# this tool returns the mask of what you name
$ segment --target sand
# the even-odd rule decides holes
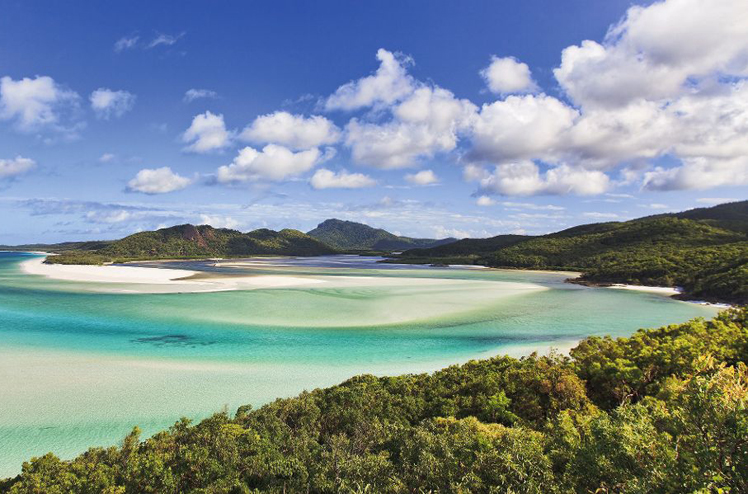
[[[645,292],[659,294],[665,296],[670,296],[677,295],[682,293],[682,289],[675,287],[666,287],[648,286],[638,285],[618,284],[614,284],[608,288],[619,289],[632,290]]]
[[[21,269],[28,274],[44,276],[56,280],[96,285],[81,288],[97,291],[125,293],[178,293],[298,287],[318,284],[324,281],[310,277],[265,275],[233,277],[201,277],[198,272],[192,270],[109,265],[103,266],[44,264],[42,257],[22,262]]]
[[[21,263],[21,268],[26,274],[39,275],[56,280],[78,283],[78,286],[65,286],[69,289],[111,293],[192,293],[243,290],[320,287],[327,288],[419,287],[437,289],[441,287],[473,287],[480,283],[486,289],[515,292],[543,290],[547,288],[531,283],[511,283],[492,281],[451,280],[435,278],[351,276],[266,274],[248,275],[226,274],[179,269],[117,265],[98,266],[45,264],[41,257]]]

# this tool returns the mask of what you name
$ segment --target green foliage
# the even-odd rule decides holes
[[[358,376],[334,387],[306,392],[292,399],[279,399],[256,410],[242,406],[233,418],[222,412],[194,425],[184,418],[169,429],[141,442],[137,428],[117,448],[94,448],[72,460],[62,461],[50,454],[26,462],[20,476],[0,482],[0,492],[15,493],[164,493],[337,492],[404,493],[447,492],[451,493],[682,492],[748,492],[748,368],[748,312],[734,309],[708,321],[699,320],[652,330],[641,330],[630,338],[587,338],[571,352],[571,358],[556,355],[518,359],[499,357],[450,367],[435,373],[392,377]]]
[[[395,235],[382,229],[378,229],[359,223],[334,219],[329,219],[319,224],[315,229],[308,232],[309,235],[336,249],[350,251],[393,251],[424,247],[433,247],[456,240],[451,238],[441,240],[412,238]]]
[[[66,251],[58,255],[48,257],[47,262],[61,264],[102,264],[108,262],[122,262],[136,260],[205,258],[212,257],[242,257],[260,255],[289,255],[310,256],[336,253],[333,249],[313,238],[297,230],[285,229],[278,232],[266,229],[261,229],[246,233],[228,229],[217,229],[207,225],[196,226],[190,225],[181,225],[154,231],[140,232],[110,243],[101,248],[85,251]]]
[[[581,281],[593,283],[628,283],[632,284],[683,287],[687,297],[735,303],[748,303],[748,201],[673,214],[655,216],[621,223],[616,222],[578,226],[564,231],[539,237],[499,236],[491,239],[465,240],[434,248],[409,250],[397,258],[396,262],[440,263],[459,262],[506,268],[563,270],[582,271]]]

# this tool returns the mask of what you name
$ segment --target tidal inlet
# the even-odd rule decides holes
[[[464,267],[442,268],[379,263],[379,257],[325,256],[318,258],[268,258],[240,261],[202,261],[143,263],[136,266],[72,266],[43,264],[43,254],[1,253],[0,308],[2,315],[0,373],[4,393],[0,405],[0,473],[4,476],[16,475],[24,459],[51,451],[68,459],[92,446],[115,445],[136,425],[147,435],[166,429],[182,416],[198,420],[225,409],[232,412],[242,405],[260,406],[275,399],[334,384],[359,374],[390,375],[431,372],[453,364],[505,354],[517,356],[567,350],[582,338],[592,335],[626,336],[641,327],[651,327],[715,315],[717,308],[673,300],[660,293],[585,287],[564,282],[571,273],[516,271]]]

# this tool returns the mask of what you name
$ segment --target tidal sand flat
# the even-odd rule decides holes
[[[379,265],[377,259],[343,256],[262,260],[231,267],[199,262],[161,263],[157,267],[127,266],[121,269],[147,269],[136,281],[92,281],[88,278],[63,279],[27,274],[25,261],[34,260],[38,267],[42,257],[16,253],[0,253],[0,379],[0,476],[17,474],[24,459],[51,451],[67,459],[91,446],[115,444],[137,424],[147,435],[167,427],[182,416],[198,420],[226,407],[230,412],[244,404],[258,405],[314,387],[331,385],[363,372],[381,375],[431,371],[471,359],[507,353],[517,355],[567,348],[588,334],[626,336],[637,329],[684,321],[696,316],[711,317],[716,309],[673,300],[659,294],[624,290],[597,289],[564,283],[566,275],[553,273]],[[234,284],[231,290],[148,292],[151,287],[181,286],[184,273],[196,283],[234,283],[233,279],[300,279],[317,281],[304,285],[243,288]]]

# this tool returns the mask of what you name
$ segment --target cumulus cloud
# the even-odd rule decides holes
[[[565,194],[588,195],[601,194],[610,188],[610,178],[604,173],[599,171],[582,169],[564,165],[551,168],[544,172],[540,171],[539,167],[531,161],[519,161],[496,166],[492,173],[486,172],[485,176],[480,180],[480,189],[485,193],[493,193],[511,196],[548,195],[561,195]]]
[[[574,102],[582,106],[621,106],[638,99],[659,100],[690,91],[687,82],[719,74],[748,75],[748,27],[748,4],[729,0],[665,0],[646,7],[638,6],[631,7],[622,21],[611,28],[602,43],[587,40],[576,46],[570,46],[563,51],[561,64],[553,73]]]
[[[710,159],[702,157],[689,158],[684,160],[681,166],[670,168],[658,167],[644,174],[643,187],[650,190],[679,190],[696,189],[700,190],[729,185],[735,186],[742,185],[748,185],[748,156],[729,159]]]
[[[510,96],[505,99],[484,105],[473,122],[471,129],[472,148],[470,154],[471,160],[501,162],[516,160],[525,160],[542,159],[550,161],[557,159],[559,147],[564,141],[564,133],[573,127],[578,112],[557,99],[542,93],[541,95]]]
[[[435,184],[439,182],[439,180],[435,173],[431,170],[423,170],[414,174],[408,174],[405,176],[405,180],[412,184],[417,185],[423,186],[428,185]]]
[[[313,116],[306,118],[301,115],[296,115],[283,111],[277,112],[257,117],[250,126],[244,129],[240,136],[244,140],[256,143],[270,143],[279,144],[296,150],[322,146],[336,143],[340,138],[340,129],[332,122],[323,116]]]
[[[324,154],[317,148],[296,152],[280,145],[268,144],[260,151],[248,146],[241,150],[231,164],[220,167],[217,172],[217,182],[222,183],[255,182],[260,181],[282,181],[291,177],[297,176],[310,170],[316,165],[334,157],[334,148],[329,148]]]
[[[31,159],[18,156],[12,159],[0,159],[0,179],[10,179],[26,173],[36,167],[36,162]]]
[[[51,77],[45,76],[15,80],[7,76],[0,78],[0,120],[14,120],[17,129],[24,132],[32,132],[47,128],[58,130],[66,130],[62,123],[63,113],[77,107],[79,98],[78,94],[59,85]]]
[[[325,105],[326,110],[344,110],[348,111],[380,104],[392,104],[412,92],[414,83],[413,78],[407,74],[406,66],[412,63],[411,59],[400,54],[393,53],[380,48],[375,55],[380,64],[375,74],[348,83],[338,88],[334,94],[327,98]]]
[[[538,90],[536,83],[532,79],[531,72],[527,64],[520,62],[512,57],[507,57],[501,58],[493,56],[490,65],[481,71],[481,75],[485,81],[490,91],[497,94],[504,94],[530,92]]]
[[[191,88],[185,92],[184,101],[188,103],[198,99],[214,99],[218,97],[217,92],[211,90],[203,89],[199,89]]]
[[[107,119],[114,117],[119,118],[132,109],[134,105],[136,97],[132,93],[122,90],[115,91],[107,88],[99,88],[91,93],[89,98],[92,108],[98,118]]]
[[[476,205],[486,207],[491,206],[496,204],[496,201],[490,197],[485,195],[480,195],[476,200]]]
[[[190,126],[182,136],[182,141],[189,144],[184,150],[197,153],[204,153],[225,148],[232,143],[233,133],[227,130],[224,122],[224,118],[222,114],[214,114],[207,110],[206,112],[195,116]]]
[[[200,224],[210,225],[215,228],[219,228],[236,229],[240,226],[241,222],[230,216],[224,215],[214,215],[200,214]]]
[[[127,190],[134,192],[138,192],[148,194],[158,194],[172,192],[186,188],[193,180],[179,175],[172,171],[170,167],[163,167],[155,169],[143,169],[139,171],[133,179],[128,182]]]
[[[422,86],[415,90],[405,99],[392,108],[392,119],[383,123],[372,123],[353,118],[346,127],[345,143],[350,147],[353,160],[357,163],[384,169],[394,169],[415,166],[420,158],[431,157],[437,153],[451,151],[457,146],[458,136],[467,129],[477,107],[467,100],[458,99],[448,90],[437,87]]]
[[[108,163],[113,161],[116,159],[116,155],[115,155],[111,153],[104,153],[99,157],[98,161],[101,163]]]
[[[611,172],[618,167],[624,183],[641,183],[645,189],[656,190],[702,189],[748,183],[745,158],[748,152],[748,81],[748,3],[728,0],[666,0],[644,7],[631,7],[622,21],[611,28],[602,43],[588,40],[563,50],[561,63],[553,73],[570,103],[542,94],[512,96],[484,105],[473,122],[470,134],[471,146],[464,161],[474,168],[465,170],[466,177],[475,176],[475,162],[501,164],[522,161],[544,162],[551,165],[551,169],[571,169],[602,178],[593,171]],[[680,165],[649,168],[665,155],[680,161]],[[549,192],[547,187],[528,187],[543,193]],[[498,184],[507,182],[507,177],[494,179]]]
[[[376,185],[376,181],[367,175],[360,173],[350,173],[345,170],[336,173],[330,170],[322,168],[316,171],[310,180],[310,185],[315,189],[341,188],[352,189],[370,187]]]

